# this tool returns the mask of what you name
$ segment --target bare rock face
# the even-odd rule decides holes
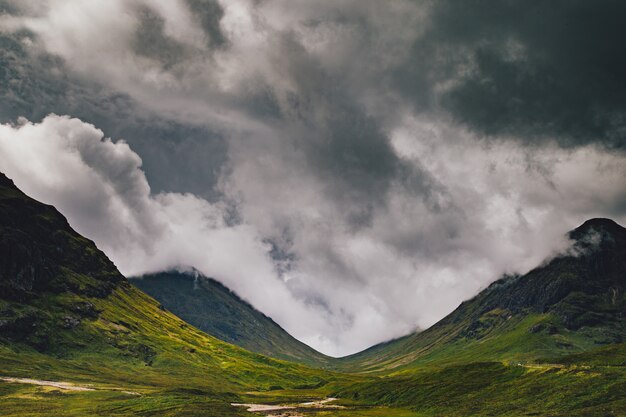
[[[73,329],[78,326],[81,322],[78,318],[68,315],[64,316],[63,315],[62,321],[63,319],[63,327],[66,329]]]
[[[92,242],[76,233],[69,225],[67,221],[54,207],[40,203],[23,194],[7,177],[0,173],[0,295],[7,299],[25,299],[32,293],[38,293],[47,291],[57,293],[68,291],[95,297],[105,297],[119,284],[126,281],[113,264]],[[68,271],[88,278],[83,284],[75,280],[67,279]]]
[[[36,283],[45,282],[51,280],[56,272],[54,266],[48,262],[37,246],[28,240],[27,236],[20,233],[7,233],[7,229],[3,229],[3,233],[0,237],[0,253],[2,256],[0,259],[0,282],[5,289],[14,295],[31,291],[36,287]]]

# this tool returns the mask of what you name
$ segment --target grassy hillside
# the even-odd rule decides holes
[[[554,259],[523,276],[510,276],[497,281],[472,299],[461,304],[454,312],[426,331],[375,346],[363,352],[342,359],[337,366],[341,369],[380,376],[375,379],[355,384],[337,392],[338,396],[366,403],[411,408],[421,416],[517,416],[528,415],[551,416],[626,416],[626,295],[626,229],[609,220],[594,218],[569,234],[575,243],[571,251]]]
[[[593,219],[571,232],[570,237],[576,242],[569,254],[564,254],[522,276],[509,276],[495,282],[475,297],[461,304],[455,311],[427,330],[376,346],[357,354],[341,359],[339,369],[366,372],[386,373],[431,363],[466,363],[472,361],[499,361],[524,362],[582,352],[606,344],[626,342],[626,229],[608,219]]]
[[[511,364],[499,362],[468,362],[454,365],[424,365],[402,373],[382,378],[373,382],[358,383],[337,393],[339,396],[364,402],[411,408],[421,416],[516,416],[591,417],[626,416],[626,372],[623,366],[586,365],[578,363],[574,365],[546,364]],[[624,352],[624,345],[619,350]],[[604,355],[600,352],[598,359]]]
[[[195,272],[185,273],[167,272],[158,274],[146,275],[136,279],[131,279],[130,282],[157,300],[168,310],[197,328],[217,338],[242,347],[248,350],[276,358],[322,367],[327,366],[331,359],[292,337],[270,318],[264,315],[216,280],[205,277]]]

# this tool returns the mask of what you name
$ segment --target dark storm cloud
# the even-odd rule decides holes
[[[165,27],[165,19],[156,11],[147,6],[139,6],[136,11],[136,17],[139,23],[133,41],[133,50],[138,55],[153,59],[161,63],[166,70],[185,59],[187,52],[184,44],[166,35],[164,31]]]
[[[50,113],[71,114],[102,129],[107,136],[126,139],[143,157],[143,164],[154,192],[175,190],[195,193],[211,200],[217,198],[215,187],[222,166],[226,159],[226,143],[221,133],[202,126],[187,125],[155,115],[144,109],[126,94],[114,92],[100,84],[73,77],[61,58],[43,52],[33,53],[26,50],[25,45],[36,41],[36,36],[27,30],[11,34],[0,33],[0,83],[4,88],[0,89],[0,123],[12,122],[21,116],[31,120],[40,120]]]
[[[481,133],[495,137],[499,135],[513,136],[528,142],[538,142],[545,138],[556,138],[563,147],[597,143],[623,150],[626,146],[626,27],[626,3],[618,0],[585,1],[581,0],[541,1],[497,1],[471,0],[435,2],[427,33],[417,40],[408,61],[396,70],[395,83],[419,110],[432,105],[432,92],[428,89],[434,82],[454,81],[439,98],[440,104],[458,120]]]
[[[229,98],[251,117],[285,125],[294,142],[303,149],[313,172],[327,184],[327,191],[346,213],[346,218],[354,228],[368,224],[376,207],[384,203],[389,185],[399,177],[422,184],[420,192],[426,191],[428,180],[406,178],[408,173],[427,176],[412,169],[406,170],[391,148],[388,137],[381,124],[384,120],[367,114],[351,86],[355,73],[346,73],[341,69],[329,70],[306,50],[299,35],[289,29],[275,34],[276,56],[293,85],[281,107],[276,96],[276,91],[262,79],[254,79],[239,95]],[[20,100],[1,107],[7,108],[6,122],[20,115],[36,121],[51,112],[74,115],[103,129],[106,135],[127,139],[142,156],[148,177],[156,191],[173,189],[210,195],[207,188],[213,185],[224,160],[225,146],[219,135],[199,126],[192,126],[135,114],[147,112],[125,94],[114,93],[96,83],[73,79],[62,59],[46,53],[27,57],[16,35],[5,35],[20,59],[13,59],[5,65],[9,71],[16,65],[21,73],[13,76],[21,83],[33,82],[11,96]],[[197,50],[165,33],[165,17],[155,8],[140,4],[129,9],[136,23],[130,43],[131,51],[138,56],[152,59],[165,72],[185,81],[185,75],[179,71],[215,46],[229,48],[219,24],[224,13],[220,5],[213,1],[189,0],[185,3],[208,37],[209,50]],[[307,27],[317,29],[327,22],[359,32],[361,55],[375,42],[373,23],[361,15],[351,15],[345,10],[330,10],[321,18],[305,22]],[[167,160],[172,169],[162,170]],[[203,178],[202,184],[195,184],[196,178]],[[206,161],[198,160],[200,154],[206,156]]]
[[[207,44],[211,47],[219,47],[225,45],[227,40],[221,30],[219,23],[224,14],[223,10],[219,3],[215,0],[184,0],[192,12],[194,16],[200,23],[207,36]]]
[[[9,14],[17,14],[18,10],[13,3],[9,0],[0,0],[0,14],[6,13]]]
[[[327,195],[338,207],[350,230],[355,231],[370,225],[377,209],[384,209],[391,186],[400,183],[410,193],[419,198],[428,199],[436,182],[429,174],[413,164],[409,167],[393,150],[386,127],[390,118],[387,114],[369,114],[360,97],[362,86],[365,91],[368,87],[362,84],[361,75],[343,68],[327,68],[320,58],[307,51],[302,36],[288,29],[275,37],[274,53],[280,58],[277,64],[292,82],[293,88],[288,91],[281,105],[271,89],[260,88],[260,99],[247,103],[250,114],[268,119],[273,124],[285,128],[290,139],[297,147],[302,149],[313,174],[324,183]],[[374,32],[373,24],[362,17],[347,15],[345,11],[334,11],[324,19],[357,33],[360,43],[352,53],[364,61],[375,40],[369,33]],[[316,29],[327,21],[306,21],[305,26]],[[331,257],[326,257],[330,263],[337,264]]]
[[[390,184],[396,177],[401,166],[401,162],[391,148],[389,140],[375,120],[367,116],[341,97],[336,98],[332,97],[325,97],[324,115],[316,120],[304,120],[305,127],[301,131],[301,146],[305,147],[309,162],[316,173],[328,186],[328,191],[335,201],[342,203],[346,210],[348,219],[353,226],[363,225],[367,224],[376,206],[384,203]]]

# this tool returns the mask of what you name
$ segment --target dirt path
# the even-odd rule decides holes
[[[94,391],[95,389],[90,387],[77,385],[71,383],[50,381],[25,378],[1,377],[0,376],[0,380],[8,382],[37,385],[44,386],[49,386],[72,391]]]
[[[242,407],[246,407],[246,411],[253,412],[279,411],[295,409],[295,406],[279,405],[251,404],[253,403],[232,403],[231,406]]]
[[[275,414],[266,414],[266,417],[304,417],[300,414],[293,414],[291,410],[306,408],[310,409],[331,408],[337,409],[345,407],[341,406],[328,404],[331,402],[336,400],[336,398],[327,398],[325,399],[310,402],[306,402],[293,405],[276,405],[245,403],[232,403],[231,405],[238,407],[245,407],[248,412],[260,412],[267,413],[265,412],[287,411],[287,413]]]
[[[300,403],[299,406],[302,407],[323,408],[343,408],[342,406],[334,405],[325,405],[333,401],[337,400],[337,398],[333,398],[331,397],[321,400],[319,400],[311,402]]]
[[[63,382],[42,380],[26,378],[4,377],[0,377],[0,381],[15,383],[27,384],[43,386],[48,386],[70,391],[87,391],[104,390],[119,391],[131,395],[141,395],[140,393],[132,391],[128,391],[118,388],[99,388],[89,385],[79,385],[67,382]]]

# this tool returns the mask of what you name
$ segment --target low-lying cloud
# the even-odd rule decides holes
[[[297,302],[277,277],[269,252],[269,247],[250,224],[227,225],[227,212],[223,203],[212,204],[191,194],[163,193],[152,195],[141,166],[141,158],[123,141],[113,142],[94,126],[66,116],[49,115],[41,123],[33,124],[21,118],[17,125],[0,125],[0,167],[24,192],[40,200],[54,205],[65,215],[76,230],[92,239],[115,263],[122,272],[128,276],[180,267],[194,266],[209,276],[219,277],[227,285],[269,314],[280,315],[277,306],[287,307],[297,317],[304,315],[314,316],[305,306]],[[286,325],[294,326],[288,315],[283,315]]]

